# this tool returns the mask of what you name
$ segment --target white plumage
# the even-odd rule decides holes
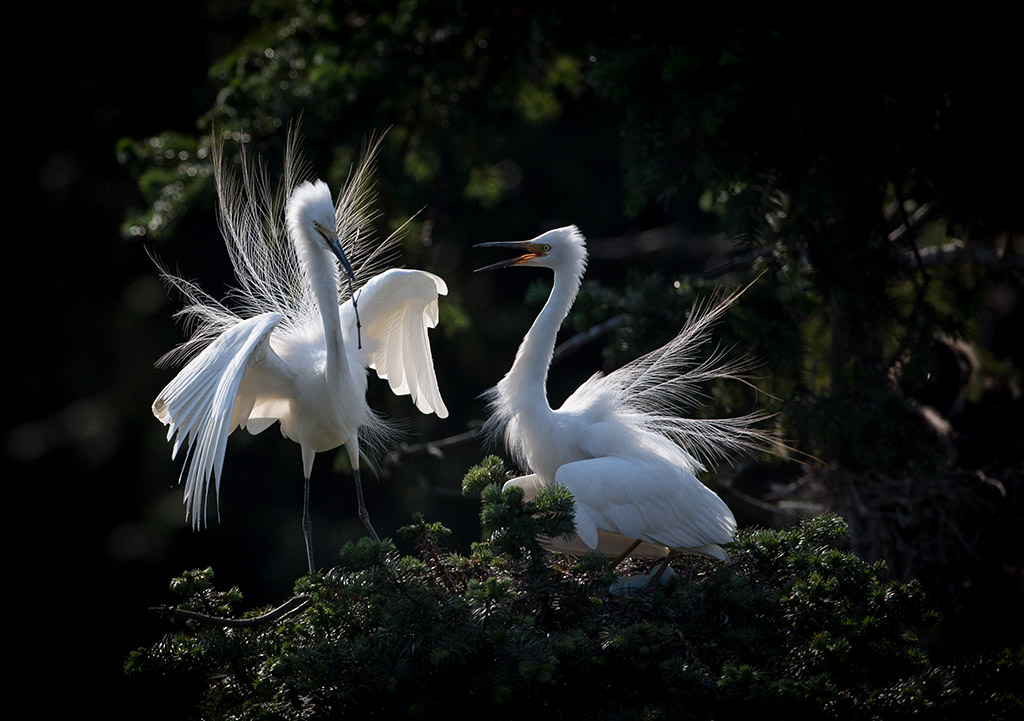
[[[187,458],[183,467],[186,513],[196,528],[204,518],[211,478],[219,495],[227,438],[239,426],[256,435],[278,421],[282,434],[300,445],[305,479],[303,522],[310,572],[313,562],[308,504],[310,475],[315,454],[345,445],[354,472],[360,516],[371,536],[377,537],[363,503],[360,474],[360,445],[386,442],[392,429],[366,402],[367,368],[373,368],[397,395],[410,395],[419,411],[448,416],[436,382],[427,331],[438,322],[438,296],[448,292],[442,278],[420,270],[380,269],[391,261],[398,237],[371,244],[372,163],[379,144],[372,144],[335,203],[325,182],[304,180],[291,137],[279,194],[271,195],[265,171],[242,160],[242,180],[227,170],[221,149],[214,148],[214,165],[222,231],[239,285],[231,294],[236,310],[216,300],[190,282],[165,272],[165,276],[190,302],[181,313],[196,324],[191,339],[164,358],[169,361],[190,360],[154,400],[152,413],[168,427],[168,440],[174,440],[172,459],[184,446]]]
[[[513,266],[541,266],[554,270],[554,284],[548,300],[522,342],[510,371],[489,393],[492,413],[487,429],[502,437],[519,465],[532,472],[505,484],[522,488],[529,499],[553,483],[569,488],[575,500],[576,538],[547,540],[552,548],[577,553],[596,549],[615,556],[628,552],[634,556],[660,557],[678,549],[728,559],[720,545],[734,540],[736,525],[732,512],[722,500],[695,477],[706,463],[743,450],[767,446],[771,437],[754,426],[763,417],[756,413],[736,418],[708,420],[680,417],[679,410],[695,403],[699,386],[714,378],[739,378],[746,368],[744,362],[727,362],[719,352],[701,362],[698,352],[709,339],[708,331],[736,296],[715,305],[695,308],[684,328],[671,342],[607,375],[596,374],[580,386],[558,409],[552,409],[547,401],[546,382],[557,333],[579,289],[587,259],[584,237],[574,226],[551,230],[527,242],[478,244],[526,250],[522,256],[488,266],[482,270]]]

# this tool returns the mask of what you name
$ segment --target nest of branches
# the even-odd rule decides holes
[[[864,559],[884,561],[900,580],[918,579],[953,626],[974,637],[982,630],[1001,637],[1008,631],[1023,637],[1019,609],[1024,606],[1024,511],[1021,504],[1021,468],[1004,468],[997,471],[951,470],[930,477],[916,477],[828,470],[822,486],[830,490],[830,504],[849,524],[851,550]]]

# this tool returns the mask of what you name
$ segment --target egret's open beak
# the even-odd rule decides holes
[[[527,241],[505,242],[490,242],[477,244],[473,246],[477,248],[482,247],[502,247],[525,251],[523,255],[502,261],[483,267],[477,269],[473,272],[485,271],[514,266],[526,263],[545,254],[541,249],[541,245],[531,240]]]

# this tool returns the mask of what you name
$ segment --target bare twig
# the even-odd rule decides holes
[[[1008,264],[1011,268],[1019,270],[1024,269],[1024,257],[1013,253],[1000,254],[996,249],[990,247],[978,246],[969,249],[962,241],[957,240],[938,246],[927,247],[920,250],[919,262],[924,267],[970,261],[983,265],[996,265],[1002,263]],[[914,265],[914,258],[908,254],[903,259],[904,265]]]
[[[308,595],[301,595],[290,599],[276,608],[260,616],[242,619],[219,617],[166,606],[155,607],[150,609],[162,614],[179,616],[211,625],[232,628],[244,628],[256,626],[286,618],[304,609],[311,603],[312,597]]]
[[[480,434],[480,427],[476,426],[466,431],[442,439],[413,444],[402,444],[391,453],[389,460],[395,462],[401,455],[412,455],[423,453],[440,458],[444,457],[444,448],[478,438]]]
[[[552,364],[573,353],[583,346],[625,325],[629,318],[629,314],[621,313],[607,320],[597,324],[585,331],[578,333],[557,346],[553,354]]]
[[[887,239],[891,242],[896,242],[900,240],[907,234],[916,230],[917,227],[931,216],[935,207],[929,203],[924,203],[915,210],[911,215],[907,216],[903,209],[903,205],[899,203],[899,208],[900,212],[903,217],[903,222],[888,234]]]
[[[725,261],[707,269],[700,273],[700,277],[704,279],[715,279],[734,271],[739,270],[746,270],[752,267],[757,260],[771,253],[770,248],[759,248],[741,254],[730,257]]]

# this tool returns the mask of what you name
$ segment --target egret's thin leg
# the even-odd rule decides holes
[[[621,554],[614,560],[612,567],[613,569],[618,567],[619,564],[626,559],[629,555],[633,551],[639,546],[642,541],[639,539],[637,539]]]
[[[304,535],[308,564],[310,574],[314,573],[314,567],[311,529],[312,525],[309,510],[310,482],[310,478],[306,477],[304,485],[304,500],[302,522],[302,527]]]
[[[661,578],[669,566],[670,561],[674,554],[671,550],[665,557],[659,568],[652,576],[648,586],[659,584]]]
[[[364,503],[360,470],[357,466],[354,470],[354,479],[356,490],[358,505],[358,515],[366,528],[371,538],[375,541],[379,541],[379,538],[370,521],[368,512]]]

